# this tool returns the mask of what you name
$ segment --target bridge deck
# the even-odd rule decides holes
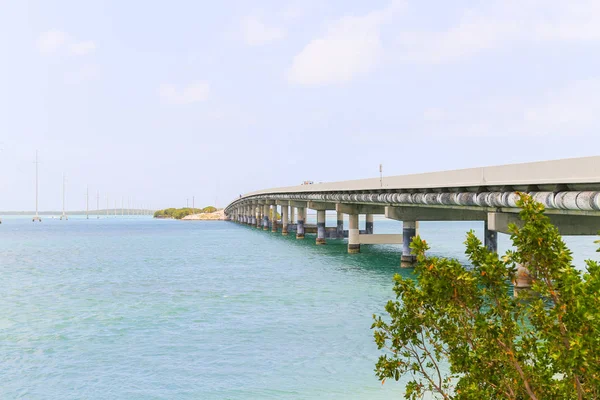
[[[573,190],[600,190],[600,156],[514,164],[425,173],[407,175],[384,177],[382,186],[379,178],[364,179],[322,183],[265,189],[245,194],[242,198],[260,194],[285,193],[322,192],[403,189],[436,189],[441,190],[455,188],[475,188],[485,187],[489,188],[509,186],[515,187],[531,185],[546,186],[540,189],[552,191],[554,186],[564,185]]]

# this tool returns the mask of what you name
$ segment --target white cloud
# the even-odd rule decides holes
[[[179,90],[178,90],[176,86],[171,84],[162,84],[159,88],[159,95],[164,102],[170,104],[178,104],[176,105],[188,104],[196,102],[206,101],[208,98],[210,90],[210,86],[208,82],[202,81],[193,83]]]
[[[523,93],[518,96],[500,98],[496,97],[487,100],[468,103],[460,103],[446,109],[437,108],[424,111],[422,120],[418,123],[426,134],[460,137],[484,137],[488,136],[501,137],[546,136],[571,137],[578,136],[596,136],[600,128],[600,121],[597,116],[600,115],[600,77],[572,82],[566,86],[543,93]]]
[[[79,55],[85,55],[90,53],[94,51],[96,47],[95,43],[92,41],[83,41],[79,42],[75,42],[70,45],[70,50],[72,54]]]
[[[381,39],[381,26],[388,22],[398,7],[399,2],[392,2],[390,6],[383,10],[374,11],[364,16],[345,16],[330,23],[325,35],[308,43],[301,52],[294,57],[292,64],[287,73],[288,81],[295,84],[309,85],[341,84],[351,80],[357,76],[369,72],[378,62],[382,56],[383,50]]]
[[[600,121],[598,117],[600,113],[600,78],[576,81],[561,89],[548,92],[538,104],[526,108],[523,113],[525,125],[539,133],[575,135],[595,134],[600,128]]]
[[[40,52],[45,54],[54,53],[60,50],[64,47],[68,47],[69,53],[76,55],[85,55],[94,51],[96,47],[95,43],[92,41],[78,41],[74,38],[63,31],[55,30],[50,30],[39,35],[37,42],[37,46]]]
[[[440,121],[446,118],[446,111],[440,108],[429,108],[424,111],[423,116],[425,120],[432,121]]]
[[[593,0],[586,0],[574,2],[554,0],[547,1],[533,0],[504,0],[493,2],[484,2],[485,6],[479,9],[470,9],[465,12],[459,22],[445,31],[433,32],[403,32],[399,34],[399,50],[400,58],[405,61],[429,63],[438,63],[452,61],[486,49],[495,48],[510,43],[533,43],[547,41],[581,41],[600,40],[600,26],[597,22],[600,18],[600,2]]]
[[[262,45],[273,41],[282,40],[285,36],[285,32],[282,28],[268,26],[261,21],[258,17],[252,16],[247,16],[242,19],[241,24],[242,35],[244,40],[248,45],[255,46]]]
[[[71,84],[79,84],[83,82],[94,80],[98,77],[100,73],[100,69],[98,65],[92,64],[87,64],[82,66],[78,69],[70,71],[65,74],[65,82]]]
[[[52,53],[56,51],[63,46],[67,39],[67,36],[64,32],[56,30],[51,30],[41,34],[38,38],[37,43],[38,50],[42,53]]]
[[[283,18],[287,20],[291,20],[299,18],[304,16],[307,12],[307,10],[305,5],[298,3],[294,3],[296,4],[291,4],[286,7],[282,12],[282,14]]]

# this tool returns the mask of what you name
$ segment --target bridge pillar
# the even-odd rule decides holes
[[[263,223],[263,206],[259,204],[258,207],[259,218],[257,222],[257,228],[262,229]]]
[[[488,225],[488,221],[486,220],[484,224],[484,243],[486,248],[491,252],[497,253],[498,248],[498,244],[497,242],[498,238],[497,236],[497,232],[489,229]]]
[[[366,214],[366,226],[365,231],[366,229],[366,234],[373,234],[374,231],[373,214]]]
[[[263,206],[263,230],[268,230],[269,228],[269,217],[270,205],[266,204],[264,205]]]
[[[298,207],[297,210],[297,230],[296,239],[304,239],[305,237],[304,223],[305,219],[305,208],[303,207]]]
[[[281,206],[282,214],[282,235],[287,236],[288,234],[288,227],[289,219],[288,221],[289,216],[288,212],[289,210],[289,206]]]
[[[289,222],[290,224],[294,224],[295,222],[295,208],[294,206],[290,206]]]
[[[358,214],[349,214],[349,220],[348,243],[348,254],[355,254],[360,252],[359,231]]]
[[[325,224],[326,217],[326,210],[317,210],[317,233],[316,244],[318,245],[322,245],[326,244],[325,233],[326,222]]]
[[[344,223],[343,225],[343,213],[338,211],[337,214],[337,218],[336,235],[338,239],[343,239],[344,235],[343,234]]]
[[[259,205],[255,205],[255,215],[256,219],[255,222],[255,226],[256,228],[260,228],[261,224],[261,218],[260,207]]]
[[[273,204],[271,208],[272,208],[271,221],[271,231],[273,232],[277,232],[277,205],[275,204]]]
[[[401,258],[401,267],[406,268],[412,267],[415,262],[415,256],[411,254],[410,245],[416,233],[416,221],[403,221],[403,252]]]

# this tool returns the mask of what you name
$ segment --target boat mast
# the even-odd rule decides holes
[[[34,223],[36,221],[41,222],[41,218],[39,217],[38,208],[38,159],[38,150],[36,150],[36,157],[35,161],[36,169],[36,182],[35,180],[36,187],[36,198],[35,203],[36,207],[36,211],[35,215],[33,219]]]
[[[60,220],[64,219],[66,220],[68,219],[65,211],[65,205],[66,181],[66,177],[64,173],[63,174],[63,178],[62,197],[62,214],[60,218]]]

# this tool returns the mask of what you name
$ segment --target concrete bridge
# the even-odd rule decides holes
[[[401,266],[409,268],[414,262],[409,246],[416,233],[419,221],[483,221],[485,244],[491,251],[497,251],[497,233],[508,233],[508,224],[513,223],[520,224],[516,202],[518,198],[517,191],[529,193],[546,207],[547,214],[563,235],[596,235],[600,229],[600,156],[487,167],[389,177],[303,185],[268,189],[245,194],[228,205],[224,211],[230,220],[268,230],[286,235],[294,231],[297,239],[304,239],[306,233],[316,233],[316,245],[323,245],[328,238],[348,238],[348,253],[359,253],[361,244],[403,244]],[[375,234],[373,230],[373,216],[377,214],[403,222],[402,234]],[[317,227],[305,225],[307,209],[317,210]],[[326,227],[326,210],[336,210],[337,222],[335,227]],[[366,217],[366,230],[358,230],[358,217],[363,213]],[[345,231],[343,214],[348,214],[349,226]],[[280,210],[281,222],[273,218]]]

